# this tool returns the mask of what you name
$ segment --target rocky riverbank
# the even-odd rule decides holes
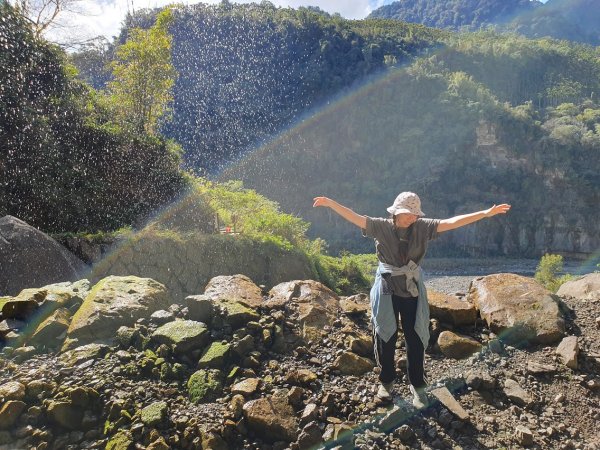
[[[85,319],[71,321],[61,350],[43,350],[44,345],[6,346],[0,357],[0,449],[30,448],[43,449],[285,449],[332,448],[389,449],[519,448],[598,449],[600,338],[600,290],[591,277],[583,289],[593,295],[578,299],[568,294],[581,292],[581,286],[564,292],[554,313],[544,291],[530,279],[516,276],[485,277],[466,290],[452,283],[466,283],[466,278],[453,279],[447,285],[462,296],[432,295],[432,341],[426,355],[426,369],[432,388],[447,387],[459,404],[435,402],[422,411],[412,408],[405,374],[404,346],[397,347],[399,376],[392,403],[376,401],[377,370],[374,366],[370,336],[368,301],[365,296],[341,298],[313,280],[282,283],[266,294],[245,277],[217,277],[210,282],[202,295],[188,297],[185,304],[164,304],[165,289],[151,280],[110,278],[91,289],[81,282],[70,292],[84,303],[66,301],[67,286],[42,289],[28,291],[31,298],[60,299]],[[537,334],[510,334],[515,325],[494,333],[498,318],[488,318],[483,301],[497,301],[483,295],[508,282],[502,289],[520,286],[517,305],[529,302],[535,314],[554,322],[560,335],[551,342],[535,343],[547,339],[547,322],[536,322]],[[131,308],[152,304],[156,310],[144,312],[129,323],[120,323],[104,343],[92,342],[99,336],[91,324],[105,330],[131,314]],[[477,341],[471,356],[458,355],[454,342]],[[88,311],[89,304],[108,306],[101,314]],[[458,339],[447,347],[441,335]]]

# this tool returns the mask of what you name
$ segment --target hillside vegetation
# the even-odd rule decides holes
[[[370,250],[370,241],[357,239],[357,232],[326,213],[310,209],[314,194],[330,195],[365,214],[380,215],[400,190],[411,189],[423,195],[427,214],[439,217],[476,210],[502,200],[514,204],[510,221],[497,219],[445,237],[435,250],[446,254],[485,253],[538,256],[545,251],[586,254],[600,246],[597,226],[600,109],[596,99],[600,77],[597,48],[550,40],[535,40],[486,32],[457,34],[391,20],[348,21],[313,9],[278,9],[270,3],[235,5],[224,2],[215,6],[198,5],[174,7],[168,29],[173,65],[177,75],[172,93],[171,120],[166,116],[144,132],[120,125],[111,109],[126,104],[77,80],[67,64],[54,64],[65,80],[79,89],[68,101],[58,95],[51,108],[61,101],[76,113],[64,123],[60,111],[35,108],[25,122],[9,128],[22,139],[7,167],[29,154],[38,132],[53,145],[44,146],[38,169],[14,184],[41,185],[13,194],[17,202],[8,202],[3,211],[32,212],[25,220],[55,215],[59,218],[40,225],[48,229],[112,229],[141,222],[147,214],[188,189],[192,177],[178,168],[181,160],[195,173],[222,172],[222,179],[241,179],[245,186],[279,203],[283,210],[313,223],[308,236],[326,238],[332,250]],[[142,11],[129,19],[112,51],[89,50],[73,57],[73,62],[97,61],[117,50],[138,34],[131,27],[153,28],[159,11]],[[45,132],[43,127],[27,128],[41,110],[45,121],[70,130],[83,142],[60,148],[69,133]],[[114,157],[105,137],[130,144],[131,163]],[[57,160],[56,178],[65,181],[48,183],[48,163]],[[108,169],[97,170],[94,146],[98,144]],[[6,180],[27,165],[23,164],[3,174]],[[98,71],[94,81],[101,89],[104,72]],[[146,142],[156,146],[156,154],[143,149]],[[109,93],[117,75],[106,85]],[[120,182],[110,177],[123,174]],[[66,57],[55,49],[57,59]],[[31,73],[44,73],[45,67]]]
[[[475,31],[485,28],[491,27],[499,31],[515,31],[526,36],[534,38],[549,37],[574,41],[595,45],[600,44],[600,33],[598,27],[600,19],[600,6],[596,0],[549,0],[545,3],[534,0],[402,0],[378,8],[370,14],[368,18],[384,18],[422,24],[438,28]]]

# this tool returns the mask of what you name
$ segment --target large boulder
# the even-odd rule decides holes
[[[473,325],[477,318],[477,311],[474,305],[455,296],[442,293],[432,290],[428,290],[427,295],[430,308],[431,317],[456,326],[469,325]]]
[[[474,280],[468,295],[468,300],[478,308],[482,317],[493,332],[500,335],[503,340],[514,345],[539,344],[548,344],[556,342],[563,337],[565,330],[565,323],[559,309],[557,298],[534,279],[509,273],[502,273],[485,276]]]
[[[206,287],[204,295],[200,296],[191,296],[186,299],[191,312],[194,317],[202,317],[211,318],[215,310],[220,309],[225,313],[224,323],[236,329],[251,321],[256,321],[260,318],[255,309],[262,304],[263,299],[261,289],[257,286],[247,277],[243,275],[234,275],[232,276],[218,276],[211,279]],[[207,299],[212,303],[213,307],[208,309]]]
[[[583,300],[600,301],[600,272],[594,272],[571,281],[568,281],[561,285],[556,294],[563,297],[572,297]]]
[[[41,325],[50,319],[53,325],[57,325],[65,329],[58,331],[56,327],[51,328],[58,332],[52,332],[52,345],[58,347],[64,337],[63,332],[68,328],[70,321],[70,312],[68,320],[63,312],[78,307],[89,292],[89,280],[80,280],[74,283],[66,282],[49,285],[39,288],[30,288],[22,290],[16,297],[5,297],[0,303],[0,319],[5,319],[0,324],[0,335],[5,327],[16,320],[24,322],[18,331],[18,337],[13,340],[13,345],[19,345],[29,340],[33,332],[38,330]],[[40,344],[49,348],[50,341],[45,342],[46,334],[42,333],[41,338],[35,345]],[[58,318],[55,314],[57,310],[65,310],[60,314],[61,320],[57,322],[49,317]],[[53,338],[61,337],[57,342]]]
[[[294,410],[289,401],[286,390],[277,391],[271,396],[247,402],[243,407],[243,412],[248,428],[261,438],[269,442],[280,441],[292,442],[296,440],[298,433],[298,420],[295,416]]]
[[[176,320],[165,324],[158,328],[152,335],[152,340],[159,344],[164,344],[169,346],[177,354],[184,354],[204,348],[208,342],[210,338],[208,330],[203,323],[190,320]]]
[[[39,325],[35,330],[33,334],[28,340],[28,344],[38,347],[55,348],[60,346],[70,324],[71,314],[69,310],[65,308],[59,308]]]
[[[231,301],[241,301],[250,306],[255,308],[261,306],[263,299],[262,291],[251,279],[244,275],[239,274],[230,276],[218,276],[211,279],[205,289],[204,295],[214,299],[219,299]]]
[[[324,327],[331,326],[338,317],[340,310],[340,299],[334,292],[321,283],[311,280],[296,280],[278,284],[269,291],[269,298],[264,302],[263,306],[269,309],[285,309],[290,312],[297,312],[297,318],[302,328],[303,337],[308,340],[318,340],[325,334]]]
[[[85,264],[52,238],[35,228],[12,216],[5,216],[0,219],[0,295],[15,295],[23,289],[32,286],[41,286],[52,283],[77,280],[87,268]]]
[[[73,317],[67,333],[69,339],[63,348],[68,349],[74,346],[97,342],[113,344],[118,330],[121,326],[133,326],[138,319],[149,316],[155,311],[168,308],[170,300],[167,290],[163,285],[151,279],[132,276],[124,277],[110,276],[98,282],[93,288]]]

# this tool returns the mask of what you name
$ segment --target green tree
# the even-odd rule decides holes
[[[138,28],[132,29],[126,42],[116,49],[116,60],[111,64],[114,80],[108,84],[111,95],[111,103],[115,109],[116,117],[122,123],[130,126],[133,132],[139,133],[146,132],[154,135],[157,131],[158,121],[170,112],[170,104],[173,98],[172,91],[177,74],[171,61],[172,38],[167,29],[173,20],[173,14],[171,9],[166,9],[157,16],[155,24],[147,30]]]

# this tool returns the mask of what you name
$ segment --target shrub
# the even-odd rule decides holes
[[[563,272],[563,258],[561,255],[549,254],[545,254],[541,259],[537,267],[535,275],[535,279],[552,292],[556,292],[563,283],[573,278],[570,274],[559,275]]]

